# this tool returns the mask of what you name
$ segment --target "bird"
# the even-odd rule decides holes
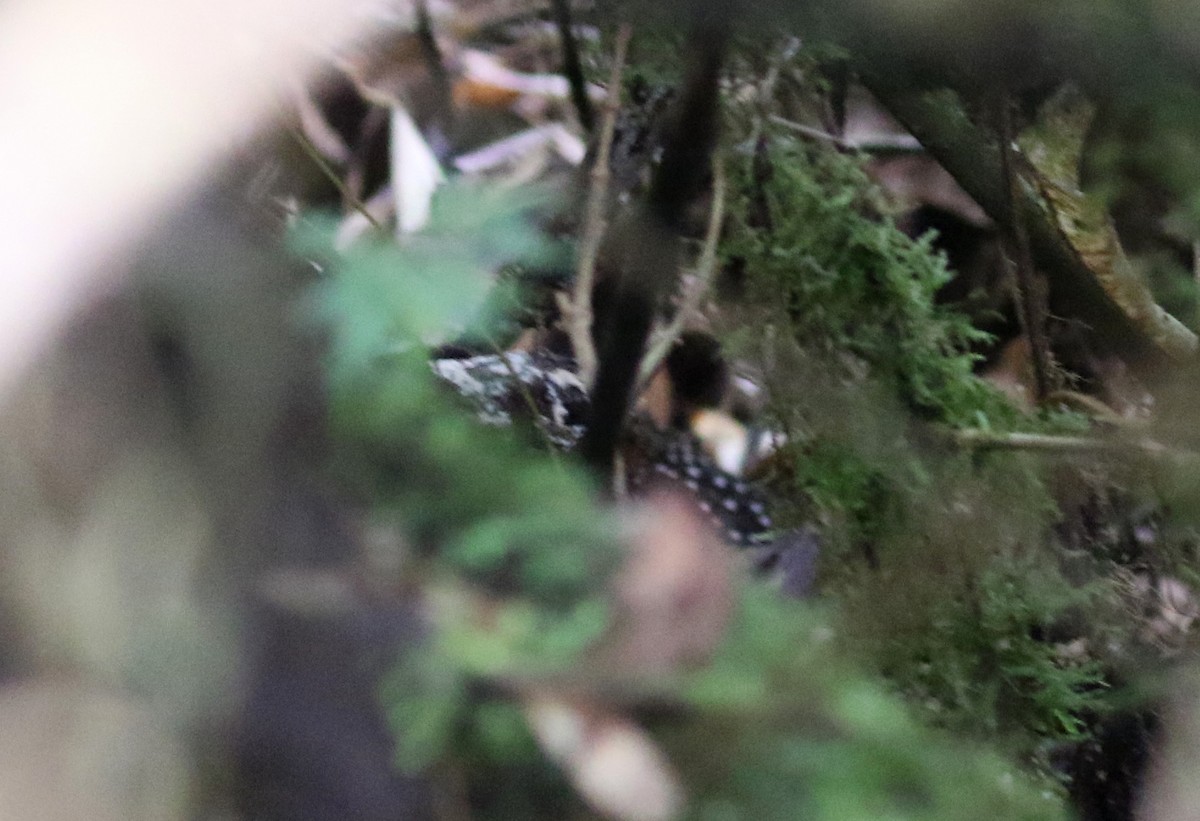
[[[481,423],[498,426],[510,425],[520,418],[533,423],[556,449],[570,452],[583,436],[590,411],[587,390],[575,374],[569,357],[543,352],[513,352],[437,358],[430,362],[434,374],[472,407]],[[644,496],[656,487],[669,484],[689,498],[731,544],[743,547],[767,545],[774,527],[765,494],[752,483],[721,467],[691,430],[658,427],[644,417],[634,415],[626,427],[621,450],[625,467],[625,485],[632,496]]]

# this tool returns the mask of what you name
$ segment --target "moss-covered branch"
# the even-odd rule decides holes
[[[1081,318],[1095,333],[1097,338],[1141,366],[1153,366],[1165,359],[1185,359],[1195,354],[1197,337],[1162,310],[1131,310],[1128,303],[1114,297],[1055,222],[1052,206],[1044,201],[1037,186],[1028,186],[1013,204],[1019,219],[1028,232],[1035,263],[1050,279],[1050,308],[1059,315]],[[972,123],[955,96],[947,92],[932,93],[897,86],[868,70],[863,73],[863,82],[981,206],[1000,223],[1007,222],[1009,210],[999,146]]]

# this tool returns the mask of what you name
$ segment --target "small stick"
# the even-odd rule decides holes
[[[697,310],[714,277],[716,266],[716,252],[724,217],[726,179],[723,164],[715,160],[713,167],[712,205],[703,246],[697,269],[697,281],[688,293],[669,326],[659,335],[643,358],[639,370],[637,388],[634,395],[640,395],[647,384],[681,334],[688,319]]]
[[[1006,187],[1005,218],[1005,238],[1011,258],[1009,263],[1015,274],[1016,302],[1018,321],[1030,342],[1037,398],[1040,403],[1053,389],[1053,357],[1046,331],[1046,322],[1049,315],[1043,279],[1035,272],[1027,229],[1018,210],[1019,184],[1014,163],[1016,154],[1015,137],[1011,114],[1012,102],[1007,92],[1001,92],[997,98],[997,129],[1000,145],[1001,172]]]
[[[785,118],[778,115],[770,114],[767,119],[772,123],[809,138],[829,143],[838,148],[847,149],[851,147],[844,138]]]
[[[590,389],[593,385],[598,363],[596,350],[591,335],[593,319],[592,296],[596,262],[605,227],[604,214],[610,175],[609,162],[620,95],[620,82],[631,32],[629,23],[622,23],[618,31],[599,144],[590,177],[590,184],[581,249],[573,295],[569,302],[562,298],[558,304],[568,320],[567,329],[577,359],[579,379]]]

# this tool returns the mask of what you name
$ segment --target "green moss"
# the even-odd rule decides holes
[[[998,757],[924,728],[879,684],[851,671],[837,656],[841,637],[815,614],[782,606],[765,591],[745,596],[740,615],[722,652],[687,688],[693,702],[703,710],[704,720],[672,724],[657,733],[681,767],[694,797],[690,817],[701,819],[745,818],[780,819],[920,819],[982,817],[1049,819],[1063,817],[1059,796],[1039,790],[1032,781]]]
[[[770,179],[756,184],[748,167],[741,171],[730,239],[723,249],[727,258],[737,258],[746,266],[750,301],[776,308],[781,323],[800,345],[850,375],[863,370],[893,386],[909,405],[928,417],[958,426],[979,424],[981,414],[994,423],[1013,416],[1001,398],[973,373],[975,360],[970,345],[988,338],[961,315],[935,303],[936,291],[950,279],[944,259],[931,251],[929,237],[913,242],[882,215],[882,203],[856,161],[837,152],[801,143],[782,133],[770,133],[770,150],[757,161],[769,164]],[[766,203],[771,225],[763,226],[761,216],[751,219],[750,202]]]
[[[431,621],[428,640],[408,653],[381,684],[381,700],[397,732],[399,766],[432,774],[437,790],[467,801],[478,818],[586,818],[580,799],[532,740],[520,714],[521,681],[544,687],[565,681],[600,706],[618,689],[620,712],[643,721],[688,785],[690,817],[937,818],[975,817],[1058,818],[1061,807],[999,759],[919,726],[896,697],[859,672],[828,641],[830,617],[787,603],[759,585],[739,587],[738,615],[711,664],[666,679],[645,680],[628,672],[619,681],[591,680],[582,660],[612,625],[608,593],[621,553],[611,522],[593,508],[585,481],[544,454],[521,449],[513,436],[481,429],[449,407],[434,387],[415,339],[465,313],[463,302],[477,297],[470,270],[520,247],[517,236],[501,248],[485,235],[514,225],[467,214],[459,217],[472,225],[482,220],[481,244],[430,240],[415,256],[407,250],[368,245],[337,256],[322,247],[329,277],[317,296],[321,315],[330,326],[332,405],[345,472],[402,530],[403,584],[419,587]],[[840,475],[830,479],[825,501],[859,499],[849,510],[867,515],[874,490],[858,481],[852,457]],[[876,440],[885,442],[893,433],[881,422]],[[413,296],[415,291],[444,288],[451,292]]]
[[[1111,604],[1112,594],[1101,582],[1082,586],[1064,575],[1064,555],[1052,528],[1059,515],[1047,476],[1052,460],[1009,453],[973,454],[956,448],[946,428],[1078,432],[1088,424],[1074,413],[1024,417],[975,374],[972,345],[986,339],[964,316],[936,302],[937,291],[952,276],[927,239],[911,240],[896,229],[856,158],[767,129],[769,151],[740,167],[726,259],[736,259],[746,272],[746,296],[733,321],[745,328],[729,342],[739,354],[762,364],[774,421],[788,436],[767,477],[785,503],[784,522],[823,521],[829,542],[822,560],[822,584],[839,605],[838,635],[858,660],[885,676],[927,722],[970,738],[1045,772],[1049,766],[1039,757],[1050,743],[1086,736],[1088,719],[1106,710],[1109,696],[1105,674],[1093,652],[1069,655],[1053,636]]]

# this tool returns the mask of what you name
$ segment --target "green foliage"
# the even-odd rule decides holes
[[[773,460],[772,483],[785,505],[776,517],[783,522],[824,521],[829,541],[824,563],[834,564],[850,550],[857,556],[905,522],[912,510],[930,491],[931,473],[944,448],[913,426],[906,410],[884,383],[864,377],[852,382],[798,346],[794,339],[769,337],[757,345],[742,345],[742,350],[771,364],[764,376],[772,397],[771,410],[788,439]]]
[[[1056,627],[1054,619],[1089,604],[1101,591],[1075,589],[1044,563],[1028,558],[1003,557],[984,566],[976,584],[964,586],[956,596],[943,598],[929,612],[927,629],[906,636],[907,645],[890,673],[916,704],[923,706],[932,722],[970,733],[1012,738],[1024,732],[1046,739],[1075,739],[1086,733],[1085,719],[1106,711],[1107,683],[1100,662],[1086,655],[1073,658],[1068,647],[1046,640]]]
[[[489,287],[492,272],[508,261],[536,259],[543,246],[523,214],[536,202],[527,196],[448,186],[438,197],[429,230],[399,246],[380,240],[367,241],[341,252],[333,251],[329,231],[310,230],[296,239],[299,250],[323,262],[325,276],[312,296],[312,315],[328,329],[332,421],[341,443],[341,473],[382,509],[398,519],[408,547],[394,564],[416,573],[432,590],[455,591],[464,583],[501,601],[496,627],[482,642],[467,599],[435,609],[443,623],[432,642],[408,655],[383,688],[401,742],[399,761],[412,768],[440,761],[469,724],[476,703],[468,685],[472,672],[520,663],[537,668],[563,667],[596,638],[606,622],[605,583],[621,554],[610,527],[592,504],[589,485],[581,474],[521,447],[511,432],[483,429],[434,384],[424,346],[462,328],[477,311]]]
[[[821,566],[825,586],[839,601],[842,639],[862,661],[886,676],[927,721],[1029,762],[1050,743],[1086,735],[1085,719],[1107,709],[1106,677],[1094,655],[1070,659],[1047,637],[1066,620],[1108,606],[1102,585],[1081,588],[1064,577],[1062,555],[1050,529],[1058,514],[1040,462],[1013,454],[965,455],[940,431],[944,426],[992,429],[1077,430],[1081,420],[1072,414],[1025,419],[974,373],[970,346],[984,338],[961,314],[936,303],[936,292],[951,276],[926,239],[913,242],[895,229],[856,158],[770,132],[769,177],[746,171],[732,210],[736,220],[724,253],[743,262],[749,286],[739,322],[758,331],[735,334],[734,348],[765,366],[773,414],[789,439],[774,461],[772,479],[779,495],[794,502],[788,518],[824,521],[829,541]],[[770,213],[769,228],[762,223],[762,202]]]
[[[327,260],[327,275],[312,297],[315,315],[330,328],[329,374],[333,420],[338,434],[354,453],[345,470],[356,484],[370,476],[374,499],[402,512],[406,529],[423,554],[434,549],[449,569],[498,593],[517,588],[545,603],[574,603],[611,570],[617,553],[614,542],[602,537],[586,480],[555,462],[525,452],[508,432],[483,429],[465,414],[454,412],[451,399],[433,383],[424,346],[462,327],[477,311],[490,285],[492,271],[515,258],[532,259],[543,247],[522,214],[534,203],[525,195],[502,196],[449,185],[438,197],[429,229],[399,247],[384,241],[366,242],[334,255],[325,236],[303,237],[300,248]],[[578,545],[581,550],[561,550],[563,544]]]
[[[686,689],[695,705],[704,710],[704,721],[666,729],[662,734],[668,748],[679,758],[697,796],[693,818],[827,819],[832,821],[982,817],[1046,819],[1062,817],[1057,797],[1040,793],[1018,772],[997,757],[955,743],[916,724],[906,710],[879,685],[851,672],[836,656],[837,636],[815,615],[781,605],[767,590],[746,594],[739,618],[721,653]]]
[[[916,241],[908,239],[882,214],[883,207],[857,162],[834,151],[815,149],[780,133],[773,133],[765,160],[771,169],[769,180],[759,186],[748,172],[741,183],[732,236],[724,249],[726,256],[743,260],[748,274],[751,300],[784,310],[787,328],[804,347],[853,373],[855,359],[865,363],[872,375],[892,383],[910,405],[938,420],[959,426],[979,424],[979,415],[1010,415],[992,389],[974,376],[970,344],[988,338],[960,314],[935,304],[936,291],[951,278],[943,258],[931,252],[929,236]],[[765,204],[771,216],[770,227],[753,224],[747,205],[756,198]]]
[[[890,483],[884,473],[856,451],[848,448],[842,443],[823,439],[809,442],[790,460],[795,469],[794,483],[803,488],[818,510],[837,511],[865,528],[884,519],[882,510],[888,501]],[[867,539],[870,534],[862,531],[861,536]]]
[[[472,686],[472,679],[454,666],[455,657],[442,652],[443,648],[435,644],[417,648],[383,680],[379,693],[397,737],[396,763],[402,770],[438,776],[451,789],[464,790],[479,817],[502,818],[553,818],[565,808],[577,803],[565,779],[537,748],[518,706],[496,695],[490,696]]]
[[[1087,721],[1108,710],[1107,672],[1085,643],[1071,655],[1068,640],[1051,640],[1055,634],[1076,637],[1081,624],[1093,625],[1113,602],[1110,587],[1098,580],[1082,586],[1064,573],[1064,555],[1051,530],[1056,510],[1033,460],[998,453],[984,459],[945,455],[917,461],[924,476],[905,485],[888,483],[876,508],[857,511],[852,524],[853,544],[869,547],[875,568],[844,553],[827,572],[831,587],[839,591],[848,642],[864,660],[886,675],[928,721],[1025,759],[1034,759],[1048,743],[1086,736]],[[902,464],[866,475],[903,476]]]
[[[467,237],[436,229],[418,243],[396,247],[377,241],[334,253],[324,237],[307,236],[306,250],[325,261],[326,277],[313,298],[316,314],[329,329],[331,398],[344,475],[404,532],[399,582],[418,586],[432,626],[428,639],[408,653],[381,685],[380,695],[398,734],[398,765],[431,773],[445,788],[464,794],[480,818],[554,818],[584,813],[565,780],[538,751],[512,698],[522,682],[571,680],[603,701],[604,684],[588,680],[583,658],[610,626],[608,586],[620,556],[613,525],[592,508],[587,482],[545,454],[521,449],[513,433],[480,429],[433,385],[422,346],[469,316],[486,288],[484,274],[515,253],[537,248],[531,232],[515,217],[438,214],[483,227]],[[1045,798],[1001,762],[918,727],[894,698],[838,661],[822,616],[750,583],[741,588],[739,615],[711,664],[674,680],[620,681],[625,700],[678,704],[677,718],[647,719],[649,730],[670,756],[689,788],[691,817],[959,818],[987,813],[1006,818],[1058,818],[1059,801]],[[512,209],[514,204],[469,197],[456,202],[460,209]],[[501,244],[490,232],[512,232]]]

